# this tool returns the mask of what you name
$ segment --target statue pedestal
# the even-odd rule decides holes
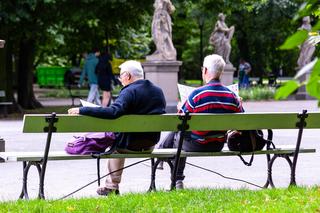
[[[221,79],[221,83],[227,86],[233,84],[233,79],[234,73],[236,70],[236,69],[233,65],[229,63],[230,64],[226,64],[224,71],[222,74]]]
[[[163,90],[167,105],[166,111],[169,113],[177,112],[177,108],[176,108],[178,101],[178,87],[177,89],[178,77],[179,68],[182,64],[182,61],[147,61],[143,63],[142,64],[144,69],[145,75],[145,79],[148,79]]]
[[[295,99],[298,100],[314,100],[315,98],[307,94],[306,90],[306,86],[304,85],[305,86],[301,86],[298,90],[295,96]],[[303,75],[299,78],[299,81],[302,82],[308,80],[310,76],[310,72],[312,71],[309,71]]]

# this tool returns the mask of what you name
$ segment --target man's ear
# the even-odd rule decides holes
[[[208,70],[205,66],[204,68],[204,74],[207,74],[208,72]]]

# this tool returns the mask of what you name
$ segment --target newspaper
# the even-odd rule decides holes
[[[196,87],[193,87],[180,84],[177,84],[179,93],[180,95],[180,100],[183,104],[184,103],[187,101],[188,97],[192,92],[192,91],[196,89]],[[239,89],[238,84],[233,84],[226,87],[228,88],[233,92],[234,92],[237,97],[239,97]]]
[[[81,105],[85,107],[100,107],[100,106],[87,101],[80,99]]]

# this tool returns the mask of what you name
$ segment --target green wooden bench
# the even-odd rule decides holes
[[[269,186],[274,187],[272,179],[272,165],[276,158],[283,157],[288,161],[291,171],[291,185],[296,184],[295,177],[295,173],[296,165],[299,153],[314,153],[315,149],[310,148],[306,149],[300,147],[303,130],[305,128],[320,128],[320,113],[311,113],[307,114],[306,111],[301,114],[297,113],[250,113],[228,114],[193,114],[179,115],[175,114],[153,115],[131,115],[123,116],[117,119],[106,120],[87,116],[61,115],[51,114],[53,115],[25,115],[23,123],[23,133],[47,133],[46,146],[44,152],[1,152],[0,156],[7,161],[23,161],[23,185],[20,197],[28,199],[27,184],[29,167],[36,166],[39,173],[40,180],[38,197],[44,199],[44,184],[46,168],[48,160],[70,160],[91,159],[92,155],[70,155],[62,151],[49,151],[52,138],[52,135],[60,133],[81,132],[101,132],[105,131],[126,132],[143,132],[166,131],[181,131],[181,135],[178,149],[165,149],[161,150],[157,149],[150,154],[115,154],[103,155],[98,158],[151,158],[152,165],[151,170],[151,182],[149,190],[155,190],[156,168],[161,159],[168,162],[171,169],[171,189],[175,189],[176,175],[179,157],[236,156],[240,153],[224,150],[220,152],[187,152],[181,151],[181,148],[185,132],[191,130],[210,130],[233,129],[243,130],[258,129],[268,129],[268,139],[272,141],[272,133],[271,129],[298,129],[296,141],[291,148],[279,148],[273,149],[268,146],[268,150],[256,151],[256,155],[267,155],[267,172],[268,176],[265,187]],[[176,164],[172,165],[168,159],[176,158]],[[251,153],[242,153],[242,155],[251,155]],[[159,160],[154,161],[155,157]]]

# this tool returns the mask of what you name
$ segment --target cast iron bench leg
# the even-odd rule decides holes
[[[275,188],[275,186],[273,182],[272,175],[272,167],[275,160],[279,157],[285,158],[288,163],[291,171],[290,174],[291,174],[290,181],[290,186],[296,184],[295,177],[295,172],[293,168],[293,164],[290,158],[290,155],[292,154],[275,154],[271,159],[268,164],[268,175],[267,182],[264,187],[267,188],[270,184],[270,187]]]
[[[153,157],[151,160],[151,181],[150,186],[148,191],[150,192],[152,191],[156,191],[155,178],[156,180],[156,171],[158,166],[161,161],[165,162],[169,165],[170,169],[170,173],[172,176],[173,172],[173,167],[174,167],[170,159],[160,159],[158,158],[155,162]]]
[[[268,188],[269,184],[269,172],[271,176],[272,171],[269,171],[269,164],[271,160],[271,158],[270,154],[266,154],[267,160],[267,179],[265,185],[264,184],[263,188]]]
[[[40,178],[41,170],[41,162],[35,161],[37,162],[27,161],[29,162],[23,161],[23,184],[21,193],[19,197],[19,199],[23,199],[24,197],[27,201],[29,198],[27,186],[28,180],[28,173],[31,166],[36,166],[39,176]],[[43,186],[43,184],[40,184],[39,187],[39,191],[38,198],[41,199],[45,199],[43,191],[44,191]],[[41,192],[43,193],[40,193]]]

